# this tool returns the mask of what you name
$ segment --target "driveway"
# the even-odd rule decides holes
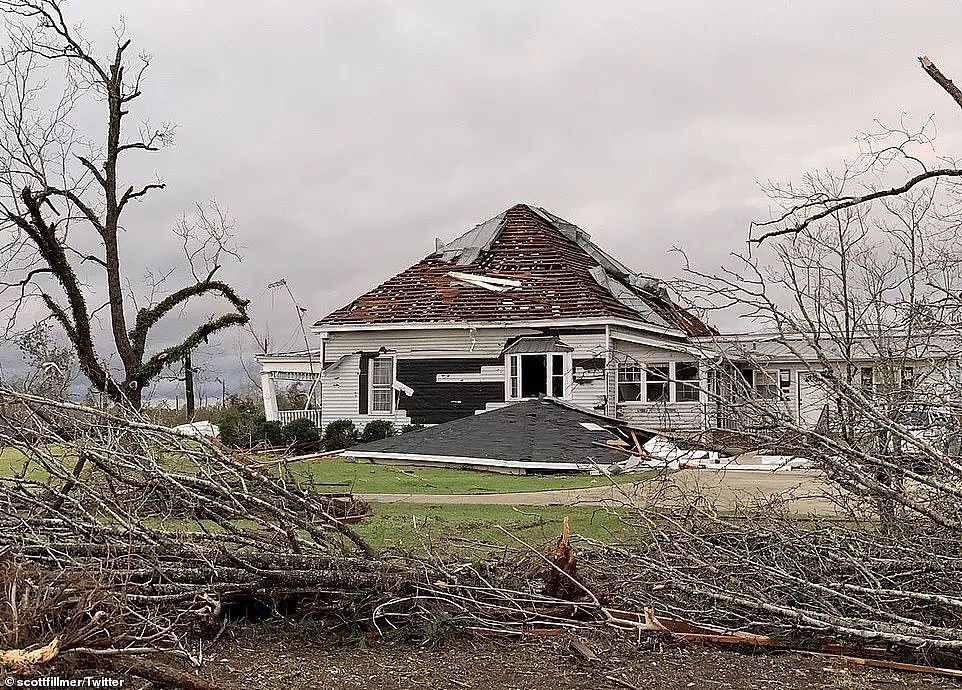
[[[490,494],[357,494],[358,498],[371,502],[435,504],[526,505],[538,506],[559,505],[606,505],[631,503],[667,506],[682,496],[696,493],[723,510],[730,510],[739,505],[756,504],[776,498],[789,500],[792,508],[800,513],[830,514],[835,512],[833,504],[824,497],[826,487],[820,472],[803,470],[779,472],[707,470],[683,470],[663,477],[631,483],[567,490]]]

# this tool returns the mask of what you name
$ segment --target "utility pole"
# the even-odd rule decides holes
[[[189,422],[193,421],[195,410],[195,399],[193,375],[194,371],[191,365],[191,359],[189,350],[184,357],[185,394],[186,400],[186,421]]]
[[[219,377],[215,377],[213,380],[221,384],[222,390],[221,407],[222,409],[226,408],[226,384],[225,380]]]

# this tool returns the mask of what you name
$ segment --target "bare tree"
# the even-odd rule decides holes
[[[10,36],[2,58],[7,75],[0,93],[0,202],[4,223],[4,293],[12,299],[8,323],[13,323],[30,298],[38,299],[66,333],[86,377],[112,400],[140,407],[143,388],[169,364],[182,362],[192,349],[220,330],[247,322],[247,302],[229,284],[216,278],[223,256],[236,255],[229,247],[229,224],[215,204],[210,212],[199,206],[196,220],[180,222],[176,234],[183,239],[191,282],[177,289],[162,290],[174,272],[148,277],[148,302],[137,309],[130,327],[131,272],[122,259],[120,233],[134,231],[123,223],[130,205],[165,187],[162,182],[132,182],[123,176],[130,157],[157,151],[172,139],[173,127],[143,124],[131,135],[128,121],[133,105],[141,96],[150,57],[130,58],[131,41],[119,29],[116,44],[105,60],[66,21],[58,0],[0,0],[0,8],[9,18]],[[150,337],[161,320],[201,297],[223,300],[231,310],[196,325],[177,343],[149,352]],[[92,106],[103,107],[103,138],[99,141],[88,140],[75,123],[81,110]],[[105,310],[113,352],[105,353],[97,336],[98,315]]]
[[[730,626],[799,637],[881,643],[910,650],[937,649],[957,660],[961,645],[958,541],[962,534],[962,406],[962,311],[961,169],[950,159],[936,154],[928,125],[914,129],[902,123],[863,135],[860,155],[835,171],[810,172],[797,182],[767,185],[766,192],[779,210],[772,219],[755,226],[747,248],[719,271],[690,268],[685,291],[703,307],[736,310],[768,337],[720,337],[706,348],[716,357],[710,394],[716,404],[721,437],[742,448],[806,457],[822,470],[823,496],[841,519],[801,521],[789,504],[777,498],[739,514],[749,519],[733,521],[715,507],[679,492],[674,505],[642,503],[635,519],[648,533],[644,547],[624,564],[646,581],[626,589],[646,593],[659,609]],[[923,69],[957,100],[957,91],[930,61],[923,59]]]

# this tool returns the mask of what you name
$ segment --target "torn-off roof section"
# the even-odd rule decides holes
[[[478,258],[481,252],[489,249],[497,237],[503,227],[507,210],[482,223],[447,244],[437,240],[435,254],[439,255],[443,260],[451,262],[458,266],[465,266],[473,264]]]
[[[589,274],[600,285],[614,296],[621,303],[638,313],[648,322],[668,328],[672,327],[667,321],[654,311],[651,305],[634,291],[630,289],[615,277],[609,274],[603,266],[599,265],[589,270]]]
[[[672,301],[654,279],[635,274],[593,244],[586,232],[542,209],[520,203],[448,243],[440,243],[434,253],[319,321],[316,326],[343,324],[506,322],[563,319],[619,319],[691,336],[713,334],[705,324]]]

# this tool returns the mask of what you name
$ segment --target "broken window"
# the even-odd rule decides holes
[[[670,401],[669,392],[670,366],[668,363],[658,363],[646,365],[646,402],[666,402]]]
[[[508,399],[518,399],[535,398],[540,396],[565,398],[570,376],[570,367],[566,366],[566,355],[557,353],[524,354],[508,355]]]
[[[618,402],[634,402],[641,401],[642,385],[642,369],[639,364],[620,364],[618,368],[617,391]]]
[[[685,402],[698,401],[700,398],[700,387],[699,366],[697,362],[678,362],[676,365],[676,402]]]
[[[370,386],[371,390],[371,412],[376,413],[388,413],[393,412],[394,391],[394,357],[388,356],[380,356],[371,360]]]

